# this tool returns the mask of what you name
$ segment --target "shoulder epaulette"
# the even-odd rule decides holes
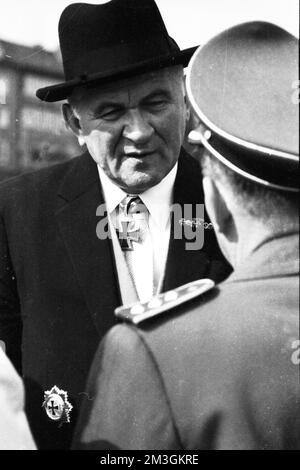
[[[166,311],[168,311],[196,297],[213,288],[215,284],[211,279],[200,279],[161,294],[144,303],[136,303],[126,306],[122,306],[115,309],[115,315],[120,318],[126,321],[137,325],[143,321],[158,315]]]

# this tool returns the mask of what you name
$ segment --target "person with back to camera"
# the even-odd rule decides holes
[[[92,367],[87,390],[89,401],[81,412],[73,447],[80,449],[218,450],[300,449],[299,336],[299,296],[298,107],[293,98],[293,85],[298,79],[298,40],[282,28],[266,22],[251,22],[232,27],[216,36],[198,49],[191,61],[187,75],[187,94],[197,119],[189,140],[202,167],[205,204],[222,251],[235,270],[227,280],[217,286],[209,279],[199,281],[198,286],[187,284],[159,296],[155,308],[143,302],[130,308],[122,307],[115,311],[125,324],[116,326],[106,335],[99,348]]]

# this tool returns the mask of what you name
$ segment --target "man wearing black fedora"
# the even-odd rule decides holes
[[[65,74],[65,82],[37,90],[37,96],[42,100],[52,102],[68,99],[62,109],[67,124],[87,149],[84,154],[66,163],[6,182],[0,188],[0,339],[6,343],[7,353],[24,377],[26,388],[26,409],[33,434],[40,448],[65,448],[69,447],[81,400],[86,400],[85,382],[91,361],[101,338],[116,321],[113,310],[120,305],[142,300],[148,302],[159,293],[199,278],[224,279],[231,269],[218,248],[213,230],[205,230],[204,245],[200,250],[186,250],[186,239],[174,235],[180,224],[176,216],[170,216],[171,206],[187,204],[192,207],[203,202],[203,192],[197,163],[181,150],[188,115],[183,90],[183,71],[194,49],[181,51],[167,32],[154,0],[113,0],[102,5],[71,4],[62,13],[59,24],[59,34]]]
[[[299,143],[297,102],[293,96],[293,88],[298,81],[298,40],[282,28],[266,22],[251,22],[235,26],[219,34],[198,49],[191,61],[187,74],[187,94],[196,116],[194,129],[190,134],[190,142],[202,165],[205,202],[223,252],[235,268],[229,279],[215,287],[210,280],[201,280],[160,295],[153,306],[141,303],[130,308],[120,307],[116,313],[128,323],[113,327],[101,343],[92,367],[87,392],[90,399],[82,410],[73,448],[88,449],[197,450],[300,450],[300,409],[299,376],[300,351],[299,330]],[[199,144],[204,145],[205,153],[200,152]]]

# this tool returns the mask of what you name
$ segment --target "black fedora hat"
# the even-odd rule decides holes
[[[201,143],[209,152],[230,169],[244,177],[258,183],[275,189],[289,191],[299,191],[299,145],[298,50],[299,42],[297,38],[278,26],[267,22],[248,22],[230,28],[214,37],[196,51],[190,62],[187,74],[187,92],[188,98],[200,122],[199,128],[189,135],[190,143]]]
[[[65,82],[56,85],[38,89],[36,93],[37,97],[44,101],[52,102],[66,99],[72,92],[75,87],[91,83],[102,83],[127,77],[169,66],[181,64],[186,66],[196,47],[187,49],[181,51],[175,41],[169,36],[160,13],[154,0],[112,0],[107,3],[97,5],[82,3],[69,4],[61,15],[59,23],[59,36],[65,76]]]

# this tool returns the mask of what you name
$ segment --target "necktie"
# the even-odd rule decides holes
[[[132,280],[136,288],[140,301],[146,301],[153,297],[153,253],[151,236],[148,223],[149,217],[149,213],[146,207],[138,196],[132,196],[128,195],[119,205],[118,226],[118,234],[121,247],[123,251]]]

